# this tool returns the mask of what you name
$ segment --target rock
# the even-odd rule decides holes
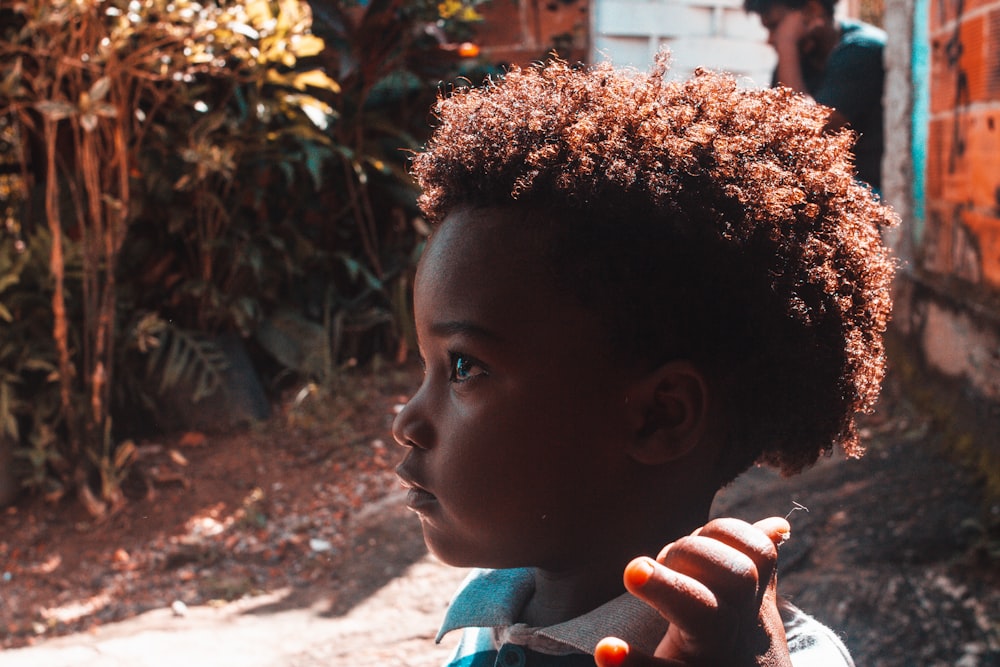
[[[195,402],[191,399],[195,394],[195,388],[192,382],[181,382],[164,392],[158,410],[159,429],[163,431],[189,430],[215,433],[256,423],[267,419],[270,413],[270,406],[256,372],[248,356],[242,339],[234,334],[224,334],[214,339],[214,343],[226,357],[229,366],[223,373],[222,385],[211,394]]]
[[[324,352],[329,345],[327,333],[323,327],[303,317],[294,311],[284,310],[276,313],[260,324],[255,334],[256,341],[272,356],[285,367],[296,371],[308,377],[324,377],[326,369],[326,356]]]

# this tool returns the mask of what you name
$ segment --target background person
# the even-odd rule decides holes
[[[769,35],[768,42],[775,50],[778,60],[771,86],[782,85],[810,96],[816,101],[833,109],[826,127],[832,131],[847,126],[858,134],[854,150],[858,177],[879,191],[881,187],[881,163],[884,142],[883,127],[883,94],[885,73],[883,57],[887,34],[877,27],[855,20],[837,20],[834,16],[835,0],[744,0],[744,10],[758,15]]]

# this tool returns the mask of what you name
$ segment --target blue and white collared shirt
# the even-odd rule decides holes
[[[462,585],[450,605],[437,637],[438,642],[450,631],[461,629],[463,633],[460,642],[446,667],[573,667],[594,665],[592,655],[598,642],[606,636],[619,637],[641,652],[652,655],[669,625],[656,611],[630,594],[626,593],[581,616],[559,624],[545,627],[531,627],[514,621],[534,591],[532,570],[526,569],[474,570]],[[793,667],[855,667],[846,648],[830,629],[786,602],[781,609]]]

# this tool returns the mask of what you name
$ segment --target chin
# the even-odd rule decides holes
[[[433,527],[423,522],[424,541],[430,553],[439,561],[449,566],[463,568],[480,568],[501,569],[518,566],[503,559],[498,559],[495,555],[483,553],[482,544],[473,545],[449,539],[435,532]]]
[[[421,516],[421,522],[425,544],[428,550],[436,559],[445,564],[456,567],[484,567],[470,554],[466,544],[456,544],[454,540],[444,535],[431,523],[425,518]]]

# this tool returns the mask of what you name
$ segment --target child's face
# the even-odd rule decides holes
[[[409,450],[397,472],[411,489],[408,502],[421,518],[426,544],[440,559],[456,565],[494,567],[534,566],[558,571],[591,557],[622,523],[633,463],[624,450],[634,428],[626,409],[629,380],[636,376],[617,361],[595,316],[555,287],[543,259],[545,232],[532,232],[522,213],[496,209],[462,209],[450,215],[435,231],[417,271],[414,295],[416,327],[425,368],[424,382],[394,422],[394,437]]]

